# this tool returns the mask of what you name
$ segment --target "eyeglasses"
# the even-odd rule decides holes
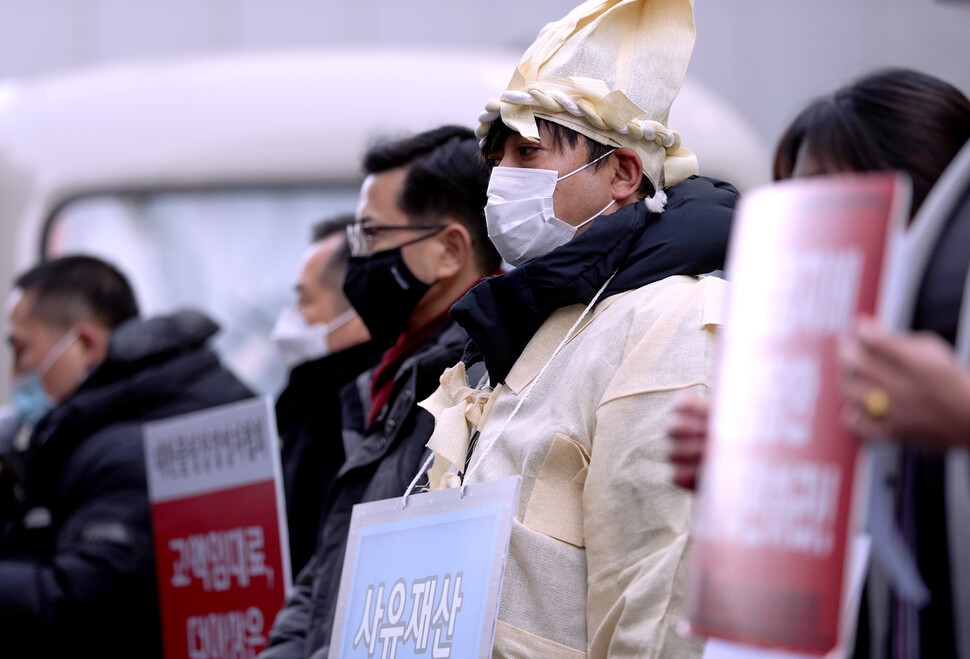
[[[374,244],[381,232],[406,231],[431,231],[431,233],[418,237],[395,246],[402,247],[434,236],[445,228],[447,224],[412,224],[396,226],[377,226],[365,223],[355,222],[346,226],[347,240],[353,256],[368,256],[375,252]]]

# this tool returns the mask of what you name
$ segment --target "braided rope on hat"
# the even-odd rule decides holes
[[[623,135],[628,135],[634,139],[654,142],[665,149],[668,153],[676,152],[681,146],[681,139],[679,134],[656,121],[648,119],[634,119],[624,123],[611,123],[599,113],[594,100],[581,96],[572,97],[559,90],[546,91],[537,86],[531,86],[526,90],[505,90],[498,99],[491,99],[486,103],[485,110],[478,118],[479,124],[475,134],[481,139],[485,137],[493,122],[500,118],[503,106],[537,106],[550,113],[567,113],[586,120],[590,125],[599,130],[607,131],[611,130]]]

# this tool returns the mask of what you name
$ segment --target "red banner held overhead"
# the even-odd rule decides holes
[[[875,314],[881,299],[890,249],[908,205],[908,182],[893,173],[817,178],[768,186],[748,195],[739,209],[729,254],[728,277],[732,284],[727,319],[721,340],[707,456],[698,499],[689,606],[692,631],[751,644],[822,654],[837,644],[858,441],[844,429],[837,357],[837,341],[851,329],[859,313]]]
[[[271,402],[265,398],[230,405],[145,425],[145,443],[162,619],[165,659],[250,659],[267,646],[270,627],[289,590],[290,574],[280,473],[278,442]]]

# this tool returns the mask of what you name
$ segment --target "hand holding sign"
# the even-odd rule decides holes
[[[935,333],[921,332],[906,335],[884,331],[871,319],[863,318],[859,323],[857,331],[840,345],[843,390],[846,397],[845,422],[852,431],[864,437],[892,437],[921,443],[944,450],[960,442],[970,445],[970,373],[958,360],[951,347]],[[872,408],[873,392],[882,392],[885,397],[885,409],[876,414]]]
[[[696,489],[698,473],[703,460],[708,438],[709,404],[706,400],[692,395],[685,395],[677,401],[667,430],[672,442],[668,457],[674,466],[674,481],[677,485],[692,490]]]
[[[671,429],[685,482],[690,482],[690,461],[703,451],[706,456],[695,519],[690,621],[695,632],[756,644],[819,653],[832,649],[837,642],[857,443],[842,422],[843,401],[839,380],[838,339],[852,329],[857,313],[874,313],[882,290],[880,275],[905,210],[906,182],[892,174],[819,178],[770,186],[750,194],[740,208],[730,248],[728,274],[733,286],[722,340],[707,443],[703,446],[703,406],[686,403],[679,408]]]

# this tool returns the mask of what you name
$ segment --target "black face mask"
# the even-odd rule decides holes
[[[367,327],[374,341],[388,345],[406,330],[408,321],[415,306],[432,286],[417,279],[404,262],[400,246],[368,256],[350,257],[343,286],[344,293]]]

